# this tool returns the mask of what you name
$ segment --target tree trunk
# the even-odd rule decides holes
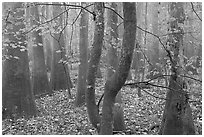
[[[52,49],[53,51],[52,46],[52,42],[53,42],[51,37],[49,33],[48,33],[44,35],[44,40],[43,44],[44,44],[45,61],[47,69],[47,72],[50,73],[51,73],[52,55],[53,57],[52,53]],[[43,18],[45,22],[46,21],[51,20],[53,18],[52,11],[49,10],[51,10],[50,6],[51,7],[50,5],[46,5],[45,10],[45,15],[44,15],[46,18],[46,20]],[[51,24],[51,23],[48,24],[50,28]],[[50,79],[49,80],[50,82]]]
[[[110,79],[111,77],[114,73],[117,67],[118,63],[117,51],[118,41],[118,33],[117,26],[118,20],[117,16],[114,12],[109,10],[107,13],[108,15],[108,20],[107,24],[110,40],[109,38],[107,58],[108,62],[108,66],[109,66],[107,70],[107,79]],[[114,125],[114,130],[117,131],[121,131],[125,129],[124,117],[123,116],[122,98],[122,96],[120,90],[118,94],[117,94],[115,103],[114,108],[114,119],[113,117]],[[113,2],[112,4],[111,2],[111,8],[117,11],[117,4]]]
[[[69,69],[67,63],[67,59],[65,55],[66,55],[65,46],[64,36],[63,32],[55,30],[54,36],[52,33],[53,41],[53,57],[52,64],[51,77],[52,89],[55,90],[60,90],[67,89],[68,91],[69,97],[71,97],[70,88],[72,88],[72,84],[69,73]],[[59,15],[60,14],[62,10],[61,7],[54,6],[53,16],[55,17]],[[61,28],[63,27],[62,24],[62,16],[60,16],[59,20],[56,20],[57,26]]]
[[[132,65],[134,70],[135,70],[135,75],[134,79],[138,82],[142,81],[141,80],[141,73],[144,71],[142,71],[144,68],[144,64],[142,60],[142,50],[141,52],[142,48],[142,31],[140,30],[138,30],[136,36],[137,34],[136,38],[136,42],[137,40],[136,46],[133,57],[133,61]],[[143,4],[142,2],[138,2],[137,5],[137,21],[138,19],[137,23],[139,27],[140,26],[141,28],[142,23],[141,23],[142,21],[142,17],[141,19],[142,12],[140,11],[143,11]],[[142,95],[141,90],[142,89],[138,88],[138,96],[141,97]]]
[[[88,19],[89,17],[87,12],[84,11],[86,10],[82,10],[80,24],[80,34],[79,49],[80,53],[79,60],[80,61],[78,75],[77,91],[75,103],[75,106],[82,106],[85,102],[85,96],[86,82],[87,70],[88,64],[87,57],[88,39]],[[86,3],[82,2],[82,6],[86,6]]]
[[[124,23],[124,31],[122,47],[120,62],[116,71],[112,77],[106,81],[104,94],[104,98],[102,112],[102,118],[101,125],[100,134],[112,134],[113,132],[113,127],[112,129],[113,123],[113,111],[115,100],[115,98],[117,94],[122,87],[125,82],[129,72],[131,64],[133,51],[134,51],[135,40],[136,34],[136,8],[135,3],[125,3],[127,2],[123,3]]]
[[[100,59],[103,42],[104,32],[104,18],[103,13],[104,15],[103,3],[97,2],[95,3],[94,4],[95,21],[94,40],[91,49],[90,57],[88,65],[87,82],[86,100],[87,108],[89,119],[93,126],[99,130],[100,121],[99,110],[97,104],[96,106],[95,97],[95,81],[97,73],[97,71]]]
[[[34,95],[39,95],[47,93],[51,93],[51,89],[50,89],[48,81],[47,72],[45,64],[45,60],[43,48],[43,40],[41,35],[40,34],[42,33],[40,29],[36,30],[33,30],[31,34],[31,45],[29,45],[33,48],[30,50],[33,50],[32,54],[33,58],[33,66],[32,64],[33,70],[33,89]],[[29,16],[31,16],[30,24],[31,28],[39,25],[39,17],[38,8],[35,6],[30,6],[29,11]]]
[[[185,81],[180,77],[179,76],[182,72],[180,68],[181,64],[180,57],[179,59],[180,47],[182,46],[183,42],[183,30],[180,26],[184,23],[185,18],[183,6],[183,3],[170,3],[170,15],[171,19],[170,23],[170,32],[168,39],[168,43],[172,52],[170,52],[171,56],[170,55],[171,67],[171,73],[169,85],[169,89],[170,89],[167,94],[165,108],[163,115],[162,123],[160,129],[159,134],[170,135],[168,134],[175,135],[182,135],[195,134],[194,124],[193,124],[191,108],[188,102],[189,98],[187,93],[184,89],[185,85]],[[172,18],[173,18],[175,19],[173,21]]]
[[[3,49],[5,49],[5,51],[3,55],[3,65],[2,88],[2,92],[3,118],[10,117],[10,118],[14,116],[13,114],[17,114],[17,116],[31,116],[36,115],[36,108],[33,93],[31,89],[31,85],[29,71],[29,65],[27,48],[26,39],[26,35],[21,31],[26,29],[24,24],[25,18],[23,18],[25,15],[25,10],[23,6],[23,3],[17,2],[13,2],[11,3],[3,3],[6,5],[13,11],[9,15],[7,12],[7,22],[5,22],[5,26],[4,29],[6,30],[4,34],[4,38],[8,40],[3,43]],[[12,24],[7,24],[10,22]],[[17,35],[12,35],[15,33]]]
[[[159,60],[159,40],[154,38],[153,37],[152,48],[150,49],[151,53],[150,56],[150,60],[152,64],[152,65],[149,66],[150,78],[151,79],[158,75],[160,72],[160,67],[158,66]],[[157,2],[153,2],[152,4],[151,2],[152,16],[152,30],[153,34],[158,35],[158,8],[159,3]]]

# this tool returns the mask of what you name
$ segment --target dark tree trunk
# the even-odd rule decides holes
[[[109,66],[107,70],[107,79],[110,79],[112,75],[113,75],[116,70],[118,63],[117,51],[118,43],[118,32],[117,28],[118,18],[116,14],[113,11],[109,10],[107,14],[108,14],[108,19],[107,24],[110,40],[109,38],[107,58],[108,62],[108,66]],[[121,107],[122,105],[122,96],[120,90],[118,94],[117,94],[115,103],[114,108],[114,125],[114,130],[117,131],[121,131],[125,129],[124,119],[123,114],[123,107]],[[117,11],[117,4],[113,2],[112,4],[111,2],[111,8]]]
[[[118,67],[116,71],[112,77],[106,81],[104,94],[104,98],[102,112],[102,118],[101,125],[100,134],[109,134],[109,135],[113,133],[113,127],[112,129],[113,123],[113,111],[115,100],[115,98],[117,94],[122,87],[125,82],[129,72],[131,64],[133,51],[134,51],[135,42],[136,34],[136,8],[135,3],[123,3],[124,23],[124,31],[122,47],[121,55]]]
[[[80,38],[79,45],[80,57],[78,76],[77,91],[75,103],[75,106],[82,106],[85,102],[85,96],[86,82],[87,70],[88,64],[87,57],[88,39],[88,13],[83,10],[81,14],[80,27]],[[86,4],[82,2],[82,6],[86,6]]]
[[[87,108],[89,119],[93,126],[99,130],[100,120],[99,111],[95,101],[95,81],[97,73],[97,71],[100,59],[103,42],[104,32],[104,14],[103,3],[96,2],[95,4],[94,2],[94,12],[96,16],[93,18],[95,18],[95,22],[94,39],[93,44],[91,48],[90,57],[88,65],[87,82],[86,100]]]
[[[175,19],[173,21],[171,18],[170,25],[170,34],[168,38],[168,42],[172,52],[168,53],[172,55],[170,57],[171,65],[171,75],[169,85],[169,89],[170,89],[167,94],[166,99],[165,109],[163,115],[163,117],[159,134],[168,135],[182,135],[195,134],[194,124],[193,124],[191,108],[188,102],[189,98],[187,92],[184,90],[185,80],[178,76],[183,72],[180,68],[181,64],[181,61],[179,57],[180,49],[183,43],[183,29],[179,26],[184,23],[185,18],[183,6],[183,3],[170,3],[170,17]]]
[[[4,27],[6,31],[2,34],[4,34],[4,38],[8,40],[8,41],[3,43],[3,49],[5,49],[5,51],[3,55],[3,63],[2,88],[2,96],[3,114],[3,118],[10,117],[17,113],[19,117],[23,115],[27,116],[31,116],[36,115],[36,108],[33,93],[31,89],[31,85],[29,71],[29,65],[27,47],[26,40],[26,36],[27,35],[23,34],[22,30],[25,30],[25,26],[23,22],[25,21],[25,18],[23,18],[25,15],[25,10],[23,6],[23,3],[18,2],[14,2],[12,3],[4,3],[14,12],[11,12],[7,18],[7,20],[12,24],[8,24],[8,22],[5,22],[5,27]],[[15,33],[17,35],[12,35]]]

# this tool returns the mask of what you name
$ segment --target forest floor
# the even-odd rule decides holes
[[[97,133],[95,129],[91,125],[88,119],[85,105],[78,108],[74,107],[74,98],[76,94],[76,90],[75,86],[72,90],[72,99],[69,99],[68,95],[66,91],[57,91],[51,96],[46,96],[35,100],[37,105],[38,111],[39,112],[37,117],[33,117],[27,120],[23,118],[14,120],[6,119],[2,121],[2,134],[25,135],[89,135],[96,135]],[[159,128],[157,126],[153,129],[154,125],[158,125],[160,124],[165,103],[165,100],[153,97],[145,92],[142,92],[142,97],[137,97],[137,88],[123,87],[122,90],[124,112],[124,116],[126,128],[125,132],[119,132],[115,134],[124,134],[129,135],[134,134],[143,135],[147,134],[149,135],[153,135],[157,134]],[[200,94],[201,94],[201,86],[194,84],[194,90],[192,95],[190,98],[195,101],[190,104],[193,111],[193,118],[196,131],[196,134],[202,134],[202,106],[201,102],[202,98]],[[96,96],[98,100],[103,93],[104,83],[106,82],[101,79],[97,79],[96,86]],[[145,89],[147,91],[155,96],[165,98],[166,91],[162,89],[157,88]]]

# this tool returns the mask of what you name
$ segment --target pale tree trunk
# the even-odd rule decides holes
[[[133,52],[134,51],[136,32],[136,8],[135,3],[129,3],[125,2],[124,4],[123,2],[124,23],[124,31],[122,47],[121,55],[118,67],[116,71],[111,78],[106,81],[104,94],[104,98],[102,112],[102,116],[100,134],[112,134],[113,132],[113,111],[115,100],[115,98],[117,94],[124,84],[126,80],[127,79],[131,64]]]
[[[133,61],[132,65],[135,71],[135,75],[134,79],[138,82],[142,81],[141,80],[141,73],[142,73],[144,68],[144,64],[142,60],[142,55],[143,57],[142,52],[142,32],[143,31],[139,30],[137,31],[136,40],[137,41],[136,46],[133,57]],[[142,16],[141,18],[142,12],[140,11],[143,11],[143,4],[142,2],[138,2],[137,5],[137,24],[140,28],[142,24],[141,21],[142,23]],[[140,87],[139,89],[138,87],[138,96],[140,97],[142,96],[141,91]]]
[[[4,27],[7,31],[5,31],[4,36],[4,38],[8,40],[3,43],[3,49],[5,49],[5,51],[3,55],[3,63],[2,88],[2,96],[3,114],[3,118],[9,116],[10,118],[17,114],[17,116],[31,116],[36,115],[36,109],[33,92],[32,93],[29,71],[29,64],[26,40],[26,35],[21,31],[26,29],[25,28],[25,23],[24,25],[25,18],[23,18],[25,15],[25,10],[23,6],[23,3],[17,2],[13,2],[11,3],[3,3],[8,6],[6,7],[11,9],[12,13],[6,13],[7,15],[7,22],[5,22]],[[12,35],[15,33],[17,35]]]
[[[153,38],[152,46],[150,50],[151,51],[150,60],[152,64],[149,69],[150,73],[150,77],[151,79],[154,78],[154,77],[159,75],[160,71],[161,68],[158,66],[159,60],[159,40],[155,38]],[[151,2],[152,20],[152,30],[153,34],[158,35],[158,9],[159,3],[157,2],[153,2],[152,4]]]
[[[113,11],[109,10],[107,11],[108,17],[107,15],[108,19],[107,25],[110,39],[109,38],[107,58],[108,62],[108,67],[109,65],[107,72],[107,79],[110,79],[111,77],[114,73],[117,67],[118,63],[117,51],[118,41],[118,32],[117,28],[118,18],[116,14]],[[114,108],[114,125],[114,130],[117,131],[121,131],[125,129],[124,117],[123,116],[122,98],[121,92],[120,90],[116,97]],[[113,2],[110,7],[116,11],[117,13],[117,4]]]
[[[30,40],[31,44],[30,44],[32,52],[33,60],[33,66],[32,64],[33,70],[33,89],[34,95],[44,95],[52,92],[49,86],[47,74],[45,63],[45,60],[43,48],[43,40],[41,35],[40,34],[42,33],[40,29],[36,30],[38,31],[34,30],[32,31],[30,36]],[[29,15],[26,16],[30,16],[30,28],[34,27],[39,25],[39,17],[38,8],[35,6],[30,6],[29,11]]]
[[[59,31],[61,32],[54,32],[56,33],[52,34],[53,40],[53,55],[52,62],[51,77],[52,89],[55,90],[60,90],[67,89],[68,91],[69,97],[71,97],[70,87],[71,88],[72,88],[72,84],[69,73],[69,69],[67,63],[67,59],[65,55],[66,54],[65,47],[64,35],[63,32]],[[61,7],[58,6],[54,6],[53,15],[55,17],[59,15],[62,11]],[[57,20],[54,21],[58,24],[58,27],[63,28],[62,21],[62,16],[59,16],[61,17]]]
[[[182,24],[184,23],[185,17],[183,6],[183,3],[170,3],[169,8],[170,6],[170,19],[171,17],[170,23],[169,21],[170,27],[170,32],[168,33],[172,33],[174,34],[169,34],[168,41],[168,43],[170,47],[171,52],[169,52],[170,56],[171,66],[171,73],[169,85],[169,90],[167,94],[166,99],[165,110],[164,110],[162,122],[159,134],[167,135],[171,134],[172,135],[184,135],[195,134],[195,131],[192,116],[192,111],[188,102],[189,98],[187,93],[184,88],[185,86],[185,80],[178,76],[183,73],[181,67],[180,69],[181,64],[180,57],[179,59],[180,47],[182,46],[183,42],[183,28],[181,28]],[[172,20],[173,17],[174,20]]]
[[[79,53],[80,53],[79,60],[79,67],[78,76],[77,91],[75,103],[75,106],[82,106],[85,102],[85,97],[86,81],[87,71],[88,63],[87,59],[88,43],[88,21],[89,17],[87,12],[84,11],[86,10],[82,10],[80,22],[80,30]],[[86,3],[82,2],[82,6],[86,6]]]
[[[48,33],[44,35],[44,43],[43,41],[44,45],[45,61],[47,69],[48,77],[50,83],[51,64],[52,64],[52,43],[53,41],[49,33]],[[46,21],[43,17],[44,22],[49,20],[52,19],[52,12],[50,7],[51,7],[50,5],[46,5],[45,7],[44,16],[46,17]],[[51,28],[51,23],[48,23],[49,28]]]
[[[93,126],[99,130],[100,120],[99,111],[95,101],[95,83],[97,72],[98,67],[100,59],[103,42],[104,32],[104,14],[103,3],[95,2],[97,3],[94,3],[95,24],[94,37],[93,45],[92,45],[90,53],[90,58],[88,62],[87,84],[86,98],[86,102],[89,119]]]
[[[148,30],[148,20],[147,22],[148,15],[147,13],[148,9],[148,4],[146,1],[144,6],[145,8],[145,12],[144,23],[145,21],[144,27],[146,31]],[[144,80],[145,76],[145,72],[147,64],[148,63],[146,59],[145,60],[145,56],[143,53],[143,57],[144,69],[142,71],[142,82]],[[147,45],[147,33],[148,32],[144,32],[144,39],[143,44],[144,42],[144,48],[146,48],[147,47],[146,43]],[[144,53],[146,53],[145,50]]]

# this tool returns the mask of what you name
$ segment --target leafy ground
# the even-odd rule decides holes
[[[73,135],[92,135],[97,134],[96,130],[93,128],[88,120],[85,105],[79,108],[75,108],[74,105],[75,88],[72,89],[73,96],[70,100],[66,91],[57,91],[51,96],[47,96],[36,100],[37,107],[40,114],[36,117],[31,118],[27,120],[23,119],[17,119],[15,120],[7,119],[3,121],[2,128],[3,134],[28,135],[30,134],[35,135],[61,135],[59,134],[68,135],[66,134]],[[122,89],[124,112],[125,121],[126,127],[126,131],[117,134],[157,134],[158,130],[158,127],[151,129],[154,125],[160,124],[162,116],[162,112],[164,105],[165,101],[161,99],[156,98],[142,91],[143,96],[139,98],[137,95],[137,89],[133,88],[125,87]],[[194,101],[190,104],[193,111],[193,117],[196,130],[196,134],[202,134],[202,116],[201,111],[202,107],[201,100],[201,85],[197,84],[192,84],[193,87],[191,99]],[[96,87],[97,101],[103,93],[104,81],[98,78]],[[166,91],[161,89],[152,88],[147,90],[147,91],[155,96],[165,97]]]

